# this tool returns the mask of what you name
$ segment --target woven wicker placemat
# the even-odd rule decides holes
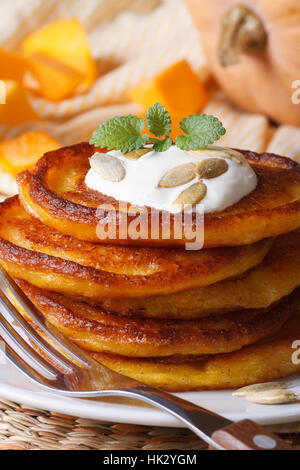
[[[207,448],[206,444],[189,431],[184,429],[142,426],[138,425],[109,423],[80,418],[44,410],[31,408],[0,398],[0,450],[94,450],[203,450]],[[300,449],[300,434],[285,434],[280,436],[294,445],[296,449]]]

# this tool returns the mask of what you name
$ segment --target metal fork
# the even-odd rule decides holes
[[[90,398],[110,396],[118,396],[132,398],[143,401],[170,413],[177,418],[187,427],[206,442],[214,449],[222,450],[231,448],[264,449],[269,448],[283,449],[290,448],[284,442],[255,423],[245,420],[239,423],[235,423],[212,412],[164,391],[150,387],[142,383],[115,372],[97,362],[86,353],[66,338],[54,327],[50,325],[6,271],[0,266],[0,279],[6,289],[0,290],[0,306],[5,310],[6,316],[0,314],[0,334],[6,346],[5,354],[8,360],[30,379],[37,383],[45,390],[66,396],[81,398]],[[20,313],[7,296],[7,287],[37,327],[33,327]],[[38,329],[45,333],[47,340],[38,333]]]

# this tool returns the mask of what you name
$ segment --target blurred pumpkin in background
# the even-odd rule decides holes
[[[300,126],[300,106],[293,103],[292,98],[296,81],[300,79],[300,0],[185,0],[199,30],[203,46],[211,71],[220,85],[235,104],[251,112],[264,113],[277,122],[293,125]]]

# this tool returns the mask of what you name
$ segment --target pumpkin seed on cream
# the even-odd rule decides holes
[[[163,152],[155,152],[148,146],[147,152],[135,159],[128,158],[120,151],[110,151],[106,154],[118,159],[124,170],[124,177],[114,178],[120,181],[110,181],[92,168],[88,171],[85,179],[86,187],[100,192],[119,201],[125,201],[133,205],[152,207],[156,209],[176,213],[179,209],[173,204],[183,192],[193,185],[200,182],[204,185],[199,200],[195,202],[191,211],[202,211],[203,206],[205,213],[220,211],[234,204],[255,189],[257,182],[257,178],[253,170],[248,164],[241,153],[227,148],[212,146],[194,152],[182,150],[173,144],[169,149]],[[205,178],[205,173],[196,170],[202,166],[209,177]],[[213,159],[214,161],[203,163],[203,161]],[[175,168],[182,166],[182,172]],[[220,159],[221,163],[215,162]]]

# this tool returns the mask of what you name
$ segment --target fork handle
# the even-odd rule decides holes
[[[226,450],[294,450],[291,446],[281,439],[253,421],[246,419],[232,424],[224,428],[219,429],[212,434],[213,441],[221,446]],[[210,450],[215,450],[214,446],[210,446]]]
[[[208,444],[210,449],[221,450],[294,450],[291,446],[258,424],[250,420],[244,420],[234,423],[212,412],[164,391],[143,385],[139,385],[126,389],[121,390],[128,396],[142,400],[170,413],[181,421],[192,431],[201,438]]]

